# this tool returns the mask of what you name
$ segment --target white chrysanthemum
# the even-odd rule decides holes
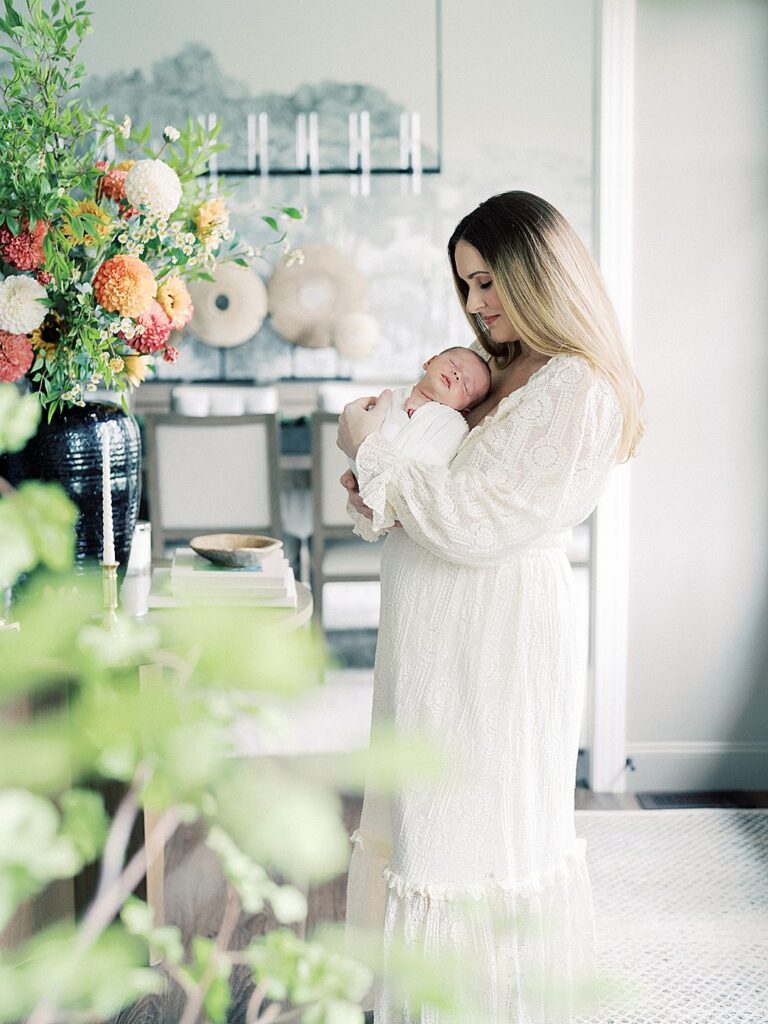
[[[38,300],[47,298],[46,289],[33,278],[19,275],[10,277],[0,284],[0,330],[6,331],[12,334],[26,334],[40,327],[48,309]]]
[[[168,125],[163,130],[163,137],[165,141],[174,142],[178,140],[180,136],[180,132],[174,126]]]
[[[182,196],[182,187],[176,172],[164,162],[159,160],[148,159],[136,162],[127,173],[125,181],[126,197],[131,206],[143,208],[158,216],[168,217],[177,208]]]

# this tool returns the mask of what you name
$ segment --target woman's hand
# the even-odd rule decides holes
[[[346,405],[340,417],[337,438],[337,445],[345,454],[354,459],[360,446],[368,435],[380,429],[391,403],[392,391],[386,390],[377,398],[370,396],[356,400]]]

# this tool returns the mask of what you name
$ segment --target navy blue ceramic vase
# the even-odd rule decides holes
[[[22,451],[5,457],[4,473],[13,485],[29,479],[59,482],[81,512],[76,528],[76,563],[101,559],[103,549],[102,498],[102,437],[106,431],[109,439],[113,527],[116,559],[123,574],[126,568],[139,507],[141,483],[141,443],[137,421],[114,403],[89,402],[83,407],[69,407],[55,414],[49,424],[45,411],[37,432]]]

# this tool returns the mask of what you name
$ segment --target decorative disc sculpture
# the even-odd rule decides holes
[[[368,314],[368,290],[366,278],[349,256],[331,245],[314,244],[302,246],[303,263],[279,264],[268,284],[268,304],[273,326],[278,333],[288,341],[311,348],[323,348],[334,344],[342,336],[351,358],[360,358],[350,354],[355,347],[340,326],[343,319],[351,314]],[[370,324],[366,329],[370,339]]]
[[[211,346],[219,348],[232,348],[247,342],[258,332],[267,314],[267,291],[260,277],[253,271],[233,263],[221,263],[214,272],[215,282],[200,281],[190,282],[189,289],[194,306],[194,313],[189,328],[200,340]]]

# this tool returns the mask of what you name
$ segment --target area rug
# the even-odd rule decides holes
[[[594,898],[601,975],[618,985],[618,993],[605,1002],[599,1013],[577,1018],[579,1024],[766,1024],[768,1020],[768,810],[723,808],[649,811],[576,811],[576,832],[587,839],[587,856]]]

